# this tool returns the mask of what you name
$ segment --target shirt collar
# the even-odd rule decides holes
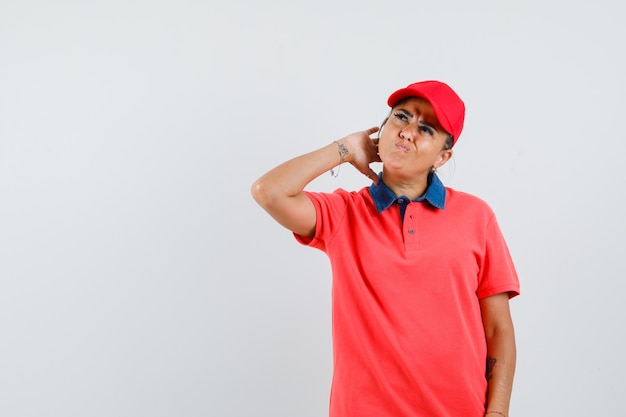
[[[445,205],[446,191],[445,187],[436,174],[436,173],[429,174],[428,182],[428,186],[425,193],[412,201],[419,202],[425,200],[433,206],[443,210]],[[403,196],[397,197],[391,189],[385,185],[382,179],[382,171],[379,175],[379,185],[373,184],[368,188],[374,202],[379,213],[383,212],[399,199],[409,200]]]

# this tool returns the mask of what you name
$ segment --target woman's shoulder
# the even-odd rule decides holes
[[[321,200],[325,200],[329,202],[335,202],[352,203],[372,199],[367,191],[369,187],[365,187],[358,190],[347,190],[343,188],[337,188],[331,192],[327,191],[317,191],[305,190],[304,192],[311,198]]]
[[[489,213],[493,213],[491,206],[482,198],[468,192],[457,190],[446,186],[446,205],[450,204],[454,207],[462,207],[466,210],[472,208],[475,210],[481,210]]]

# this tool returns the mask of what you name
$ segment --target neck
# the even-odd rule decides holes
[[[415,178],[406,179],[402,178],[398,178],[387,174],[383,169],[383,182],[393,191],[396,196],[405,196],[411,200],[421,197],[426,191],[428,187],[428,174]]]

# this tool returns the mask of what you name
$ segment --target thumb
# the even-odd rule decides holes
[[[374,172],[371,168],[369,171],[369,173],[365,174],[368,178],[374,182],[374,184],[378,185],[379,183],[379,178],[375,171]]]

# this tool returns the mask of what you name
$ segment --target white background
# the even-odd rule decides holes
[[[347,1],[96,1],[0,1],[0,413],[3,417],[42,416],[126,416],[305,417],[326,415],[331,373],[329,264],[321,252],[300,246],[252,201],[248,190],[255,178],[282,161],[325,145],[351,132],[379,124],[387,112],[386,99],[391,92],[414,81],[434,78],[448,82],[464,99],[468,108],[465,129],[442,179],[446,185],[482,196],[495,210],[521,277],[522,295],[512,301],[519,358],[510,416],[581,416],[623,414],[625,359],[624,308],[626,241],[624,144],[625,30],[619,1]],[[311,184],[311,190],[358,189],[369,182],[347,164],[336,179],[326,175]]]

